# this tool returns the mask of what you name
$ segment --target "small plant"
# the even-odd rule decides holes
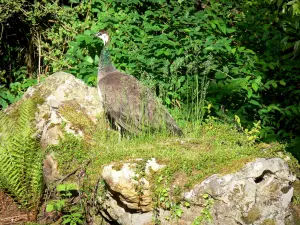
[[[59,184],[56,188],[57,192],[59,192],[60,198],[61,199],[51,201],[47,204],[46,208],[46,212],[50,212],[54,211],[63,213],[62,220],[62,224],[76,225],[83,224],[83,221],[84,217],[81,208],[77,206],[72,205],[69,201],[72,196],[74,191],[78,192],[78,188],[76,184],[72,183],[68,183],[64,184]]]
[[[175,201],[173,197],[171,196],[170,192],[170,188],[166,188],[167,184],[163,184],[162,186],[162,181],[164,181],[165,180],[163,176],[159,176],[157,182],[159,184],[155,191],[155,196],[156,194],[155,200],[156,198],[155,207],[158,208],[163,208],[170,211],[170,217],[164,219],[168,220],[177,219],[181,218],[183,211],[181,207],[181,202],[179,201]],[[186,202],[185,201],[185,206],[187,207],[190,205]],[[156,218],[157,220],[157,215]]]
[[[181,218],[182,214],[183,214],[183,210],[182,210],[180,202],[176,203],[172,202],[171,205],[170,212],[171,210],[171,219],[177,219]]]
[[[83,217],[84,219],[83,215],[77,207],[73,207],[72,209],[71,207],[70,214],[65,214],[67,215],[62,216],[63,221],[62,224],[76,225],[83,224]]]
[[[48,202],[48,203],[46,207],[46,212],[58,211],[58,212],[62,211],[65,206],[66,202],[65,204],[65,200],[55,200]]]
[[[146,176],[145,169],[147,161],[147,160],[143,159],[145,160],[137,161],[135,169],[136,175],[133,179],[137,181],[137,184],[135,185],[135,189],[140,199],[144,193],[143,194],[144,187],[144,183],[142,179],[143,178]]]
[[[211,198],[211,196],[207,194],[204,194],[203,196],[204,202],[203,206],[204,206],[200,214],[200,216],[196,217],[192,224],[193,225],[200,225],[205,221],[211,222],[212,221],[212,217],[210,211],[212,207],[214,202],[213,198]]]
[[[254,125],[250,130],[246,128],[246,129],[243,128],[241,124],[240,119],[236,114],[235,117],[235,121],[237,125],[237,129],[244,132],[247,136],[247,140],[248,140],[250,144],[254,144],[258,139],[259,141],[259,135],[261,128],[261,121],[259,121],[252,124]]]
[[[294,195],[293,198],[293,203],[297,205],[300,205],[300,196],[298,195]]]

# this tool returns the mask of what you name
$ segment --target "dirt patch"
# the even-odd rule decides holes
[[[296,204],[291,204],[292,218],[293,216],[292,220],[293,218],[293,224],[296,225],[300,225],[300,206]]]
[[[26,222],[34,221],[32,214],[28,211],[24,209],[21,209],[19,205],[15,203],[12,197],[2,191],[0,191],[0,225],[3,225],[22,224]]]

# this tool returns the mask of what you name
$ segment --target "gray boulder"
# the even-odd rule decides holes
[[[87,86],[84,82],[76,78],[72,75],[64,72],[57,72],[47,78],[39,84],[29,88],[18,102],[10,106],[6,109],[6,113],[10,114],[17,110],[19,105],[25,100],[30,99],[38,103],[37,111],[35,116],[36,120],[36,126],[38,134],[41,138],[41,143],[44,148],[52,144],[58,144],[59,138],[63,136],[63,132],[67,132],[83,136],[89,132],[88,128],[97,122],[97,115],[103,114],[103,108],[99,98],[98,93],[96,88]]]
[[[223,176],[217,175],[213,175],[200,184],[195,186],[191,191],[185,194],[185,199],[195,204],[201,201],[203,194],[207,193],[215,201],[211,212],[213,219],[213,224],[262,224],[273,221],[276,224],[285,224],[286,218],[290,216],[289,207],[293,194],[293,187],[290,185],[297,179],[290,172],[288,166],[285,161],[279,158],[275,158],[267,159],[261,158],[253,162],[248,164],[237,173]]]
[[[181,206],[182,216],[171,215],[175,212],[160,208],[153,211],[133,210],[128,208],[124,202],[120,205],[120,193],[127,193],[128,189],[123,185],[126,190],[122,190],[122,184],[118,184],[119,177],[113,177],[118,172],[110,173],[110,176],[105,175],[104,180],[110,179],[107,183],[109,190],[115,190],[108,192],[105,199],[101,199],[101,204],[106,208],[101,212],[108,220],[115,221],[122,225],[138,224],[142,225],[151,224],[154,218],[162,224],[180,224],[184,225],[193,224],[212,224],[233,225],[240,224],[244,225],[249,224],[274,224],[284,225],[291,215],[289,208],[293,194],[293,187],[290,185],[295,181],[295,177],[290,172],[288,166],[285,161],[279,158],[274,158],[268,159],[260,158],[253,162],[249,163],[239,171],[233,174],[229,174],[224,176],[218,175],[213,175],[205,180],[201,183],[194,186],[192,190],[183,194],[183,202],[187,201],[191,205],[188,207]],[[127,180],[128,183],[134,183],[135,181],[129,176]],[[154,205],[150,201],[149,204]],[[115,187],[118,187],[117,192]]]

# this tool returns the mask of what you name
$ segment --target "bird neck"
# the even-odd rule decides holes
[[[115,71],[116,69],[113,64],[111,60],[110,54],[108,49],[105,45],[101,52],[99,63],[98,72],[98,80],[103,77],[108,73]]]

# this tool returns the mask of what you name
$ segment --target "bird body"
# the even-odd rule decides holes
[[[100,97],[104,105],[104,108],[109,118],[111,119],[119,126],[123,129],[131,133],[138,134],[145,131],[151,132],[166,129],[171,132],[178,135],[182,135],[182,132],[167,110],[147,87],[140,83],[139,80],[132,76],[121,72],[116,69],[111,61],[107,45],[110,39],[106,31],[96,34],[104,41],[104,47],[101,53],[98,74],[98,85],[97,85]]]

